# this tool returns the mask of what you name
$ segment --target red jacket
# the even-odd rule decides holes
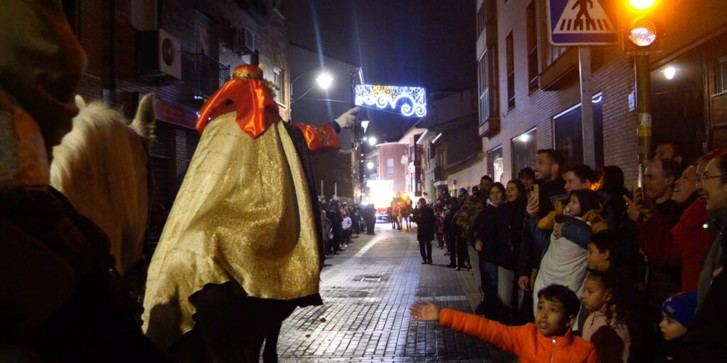
[[[573,363],[585,362],[590,363],[598,362],[596,350],[592,344],[579,337],[575,336],[570,332],[565,336],[559,336],[547,337],[539,333],[535,325],[531,323],[521,326],[506,326],[497,322],[483,318],[479,316],[445,308],[440,311],[440,325],[461,332],[478,337],[482,341],[492,344],[501,349],[513,353],[519,357],[521,363],[538,363],[542,362]]]
[[[706,254],[715,236],[713,232],[702,227],[709,219],[703,200],[698,197],[688,208],[683,211],[677,224],[672,227],[669,233],[658,233],[655,227],[646,222],[638,224],[641,231],[643,248],[651,263],[657,266],[668,267],[681,266],[681,291],[693,291],[697,289],[697,283]]]

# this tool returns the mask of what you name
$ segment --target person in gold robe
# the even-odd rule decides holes
[[[163,231],[149,268],[144,303],[144,330],[156,345],[176,357],[194,357],[194,361],[258,361],[263,340],[266,346],[263,358],[267,361],[277,361],[275,346],[281,323],[298,306],[323,304],[318,291],[323,252],[320,240],[320,214],[307,158],[309,151],[341,146],[337,134],[341,127],[350,127],[356,120],[358,108],[351,109],[331,123],[320,125],[292,125],[281,120],[272,94],[262,77],[262,70],[254,65],[241,65],[234,70],[233,78],[214,94],[200,111],[197,128],[202,135]]]

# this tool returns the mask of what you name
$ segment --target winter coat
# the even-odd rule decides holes
[[[709,218],[702,199],[696,199],[682,214],[677,224],[672,227],[670,233],[662,234],[657,234],[652,238],[643,239],[643,249],[653,265],[668,267],[681,266],[681,291],[693,291],[697,289],[699,275],[705,257],[714,238],[714,233],[703,226]]]
[[[421,242],[428,241],[432,241],[434,236],[435,224],[435,219],[434,212],[432,208],[426,205],[414,209],[414,220],[417,224],[417,240]]]
[[[604,308],[603,310],[591,312],[586,319],[582,327],[582,337],[592,343],[596,348],[601,358],[601,363],[614,362],[620,362],[627,363],[628,361],[630,347],[631,343],[628,328],[623,324],[618,323],[612,317],[609,321]],[[600,354],[608,351],[608,357],[612,357],[617,359],[604,359],[605,354]],[[612,332],[606,332],[606,330],[611,328]]]
[[[494,263],[496,260],[496,254],[497,246],[500,242],[497,230],[497,216],[501,211],[501,207],[493,204],[488,201],[485,207],[478,216],[474,224],[474,231],[472,235],[472,246],[477,239],[483,242],[483,250],[477,253],[486,261]]]
[[[509,202],[500,207],[498,211],[496,220],[497,232],[497,239],[500,243],[496,245],[495,255],[497,265],[513,271],[516,265],[516,257],[519,250],[522,238],[522,230],[525,217],[525,199],[517,201]]]
[[[500,323],[472,314],[468,314],[455,310],[445,308],[440,311],[439,325],[470,335],[475,336],[481,340],[518,356],[521,363],[533,363],[550,362],[567,363],[584,362],[593,363],[598,362],[596,351],[592,344],[579,337],[573,335],[570,331],[564,336],[556,336],[546,337],[539,333],[535,325],[531,323],[521,326],[506,326]]]
[[[454,222],[458,227],[462,237],[468,242],[473,242],[475,232],[477,228],[477,219],[488,204],[486,198],[481,197],[478,195],[473,195],[468,197],[459,209],[454,217]]]
[[[724,334],[727,330],[727,294],[727,271],[722,271],[713,280],[703,302],[699,305],[695,317],[694,325],[690,328],[685,336],[684,343],[685,357],[688,357],[690,362],[727,362],[727,346]],[[721,266],[725,265],[724,258]]]
[[[587,264],[586,256],[587,252],[586,248],[575,243],[563,237],[557,238],[551,234],[551,241],[546,252],[543,257],[541,263],[534,285],[533,292],[533,301],[537,301],[537,292],[541,289],[551,284],[559,284],[567,287],[580,296],[586,272]]]
[[[546,183],[542,183],[539,189],[539,212],[534,216],[526,215],[523,225],[522,237],[519,250],[516,259],[516,272],[518,276],[529,276],[532,269],[537,269],[540,265],[541,260],[543,255],[546,250],[550,240],[550,231],[541,230],[537,227],[538,221],[554,209],[554,202],[568,197],[565,193],[563,179],[557,177],[557,179]]]
[[[55,189],[19,188],[14,190],[0,192],[0,232],[3,251],[0,262],[0,313],[3,323],[3,342],[24,342],[26,349],[38,355],[38,361],[69,362],[111,361],[116,362],[152,362],[164,361],[163,357],[144,336],[137,321],[141,308],[124,289],[114,268],[114,261],[109,251],[109,242],[104,232],[91,221],[74,210],[69,201]]]
[[[656,206],[651,217],[647,220],[638,220],[636,223],[639,232],[642,248],[646,246],[656,246],[669,239],[672,228],[677,222],[681,213],[681,208],[673,201],[669,200]],[[680,290],[679,276],[680,272],[678,268],[672,266],[668,267],[660,264],[655,264],[649,261],[649,279],[647,282],[647,294],[652,305],[658,306],[667,298]]]

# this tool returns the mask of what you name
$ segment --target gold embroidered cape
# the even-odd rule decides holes
[[[203,132],[163,231],[149,268],[144,303],[144,331],[161,349],[166,349],[193,327],[194,308],[188,298],[208,284],[222,284],[229,281],[236,281],[249,296],[268,299],[291,300],[318,294],[321,265],[313,207],[303,166],[285,124],[277,114],[277,104],[268,102],[271,96],[259,79],[261,73],[250,66],[236,68],[234,79],[225,84],[202,109],[198,126]],[[309,147],[336,145],[340,141],[330,125],[302,131]]]
[[[149,268],[144,306],[144,331],[164,349],[192,328],[194,309],[188,298],[207,284],[220,284],[232,280],[237,281],[250,297],[289,300],[318,293],[320,262],[311,202],[302,165],[283,122],[276,122],[256,139],[244,135],[236,123],[234,113],[228,113],[211,122],[205,129],[168,219]]]

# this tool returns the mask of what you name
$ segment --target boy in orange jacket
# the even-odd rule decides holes
[[[495,321],[478,316],[447,308],[441,309],[431,302],[414,304],[410,310],[414,318],[425,321],[438,320],[441,326],[478,337],[482,341],[492,344],[501,349],[517,355],[522,363],[550,362],[569,363],[591,363],[598,362],[596,351],[591,343],[574,335],[571,330],[580,307],[580,299],[566,286],[552,284],[538,291],[538,301],[535,322],[520,326],[507,326]]]

